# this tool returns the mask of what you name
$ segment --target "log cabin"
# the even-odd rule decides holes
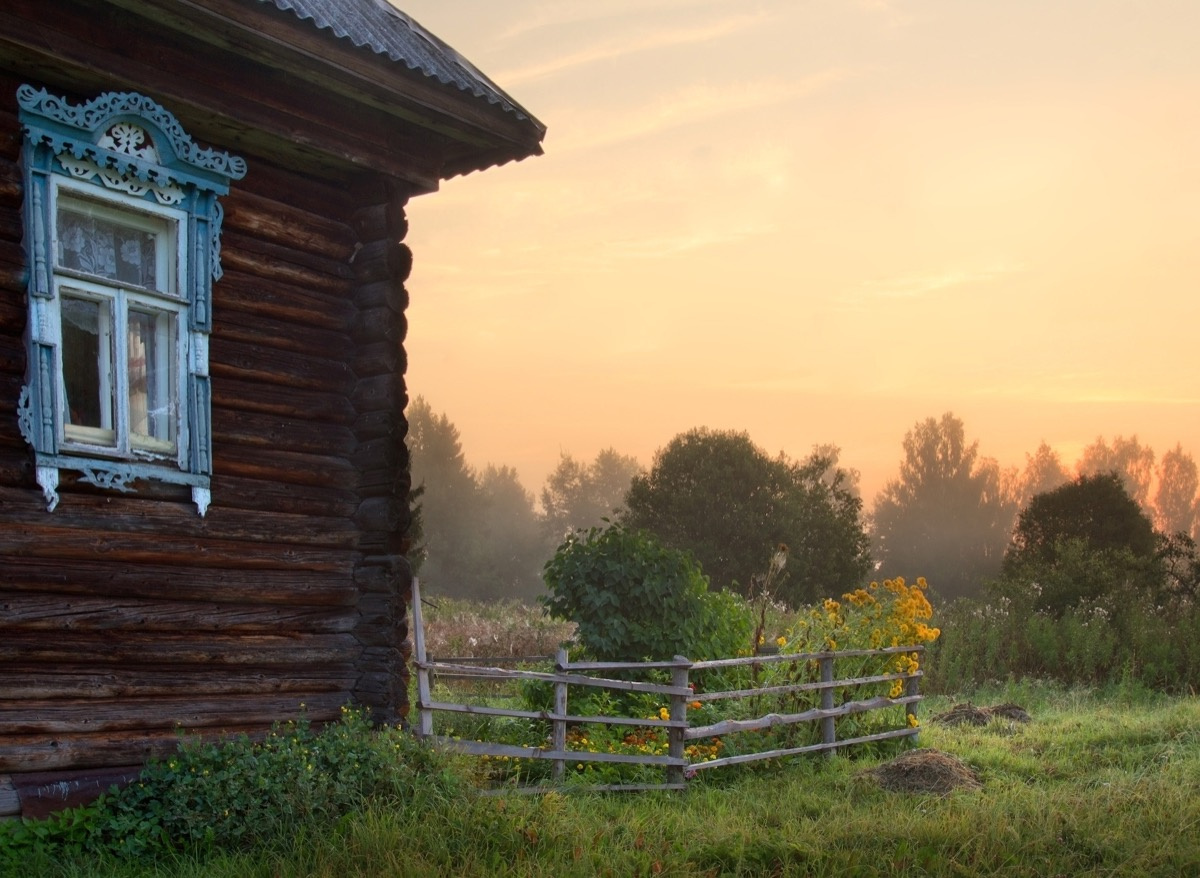
[[[406,406],[407,202],[450,178],[540,154],[544,126],[450,47],[385,0],[6,0],[0,7],[0,816],[36,816],[87,800],[178,745],[178,729],[205,735],[264,734],[272,723],[305,714],[315,725],[334,719],[346,703],[366,705],[379,722],[402,722],[407,710],[407,600],[412,577],[404,555],[409,516]]]

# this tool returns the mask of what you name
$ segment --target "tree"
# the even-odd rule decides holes
[[[937,593],[948,598],[978,593],[984,581],[998,572],[1017,507],[996,461],[978,457],[978,443],[966,443],[964,423],[948,411],[940,420],[931,417],[918,423],[905,436],[899,477],[886,485],[877,498],[873,514],[873,529],[882,576],[924,576]]]
[[[629,529],[619,524],[570,533],[544,569],[549,595],[541,599],[551,617],[577,622],[577,640],[591,656],[604,661],[668,660],[679,654],[697,660],[732,656],[739,647],[747,645],[752,627],[748,605],[730,593],[709,591],[709,584],[696,561],[687,552],[667,547],[646,532]]]
[[[1026,454],[1026,464],[1021,476],[1017,492],[1018,508],[1024,508],[1034,496],[1054,489],[1071,480],[1071,476],[1062,463],[1059,454],[1043,440],[1033,456]]]
[[[791,548],[786,573],[775,582],[776,596],[794,604],[848,591],[859,585],[869,569],[869,543],[861,523],[861,500],[846,487],[847,475],[837,467],[836,449],[795,464],[783,454],[773,459],[755,445],[746,433],[699,428],[679,435],[657,453],[650,471],[634,479],[627,498],[626,524],[650,531],[670,547],[691,552],[715,584],[750,594],[753,577],[767,570],[770,558],[781,542]]]
[[[1194,540],[1200,536],[1200,481],[1195,460],[1178,445],[1163,455],[1158,471],[1158,483],[1154,505],[1159,529],[1167,535],[1179,533],[1188,535]]]
[[[421,542],[413,548],[411,559],[415,572],[420,572],[441,587],[462,577],[467,565],[471,542],[470,526],[464,511],[476,509],[478,487],[475,474],[466,463],[458,430],[445,414],[435,414],[427,401],[418,395],[410,404],[407,412],[411,478],[414,491],[419,493],[419,517],[421,524]]]
[[[1118,473],[1111,472],[1083,476],[1050,492],[1036,495],[1021,513],[1003,564],[1003,579],[1027,587],[1037,584],[1036,608],[1060,612],[1084,599],[1093,599],[1122,586],[1156,589],[1163,579],[1159,557],[1159,541],[1151,522],[1127,491]]]
[[[412,552],[413,566],[437,593],[485,600],[506,597],[530,597],[543,591],[539,570],[551,551],[540,535],[532,496],[521,486],[515,469],[489,466],[479,475],[466,463],[458,430],[445,414],[436,414],[422,397],[415,398],[408,410],[411,476],[419,515],[421,541]]]
[[[1135,435],[1128,440],[1118,435],[1110,446],[1099,436],[1095,443],[1085,448],[1077,466],[1077,475],[1092,475],[1114,471],[1120,476],[1129,495],[1144,509],[1149,510],[1149,494],[1154,471],[1155,454],[1151,448],[1142,446]]]
[[[535,510],[533,497],[521,484],[516,470],[511,467],[488,465],[480,476],[478,485],[479,505],[476,511],[475,529],[477,537],[471,556],[479,561],[480,568],[471,572],[471,580],[478,584],[472,589],[473,596],[483,599],[507,597],[529,598],[544,593],[540,570],[552,551],[541,532]]]
[[[616,519],[624,510],[625,497],[635,476],[643,472],[643,468],[634,457],[620,454],[610,448],[600,451],[591,464],[581,463],[568,454],[562,454],[558,465],[548,478],[541,494],[543,532],[556,542],[575,529],[585,530],[600,525],[604,519]]]

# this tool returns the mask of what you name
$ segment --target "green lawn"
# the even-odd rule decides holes
[[[60,864],[28,875],[202,876],[209,878],[312,876],[539,876],[636,875],[989,876],[1200,876],[1200,700],[1115,691],[1105,693],[1028,685],[974,694],[976,705],[1016,701],[1034,717],[1028,725],[997,720],[981,728],[951,728],[925,722],[919,745],[955,755],[978,773],[983,787],[944,796],[883,791],[865,772],[896,754],[804,758],[764,770],[731,770],[717,778],[700,777],[685,793],[593,794],[494,797],[448,796],[416,812],[402,809],[375,810],[348,818],[319,837],[290,838],[276,850],[207,859],[112,866]],[[948,699],[931,699],[921,706],[924,719],[950,706]]]

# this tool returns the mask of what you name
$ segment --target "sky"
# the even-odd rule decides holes
[[[839,445],[842,465],[859,470],[866,505],[898,472],[904,436],[918,421],[953,411],[982,455],[1019,468],[1044,440],[1070,465],[1096,437],[1136,436],[1160,455],[1177,445],[1200,457],[1200,50],[1200,1],[1183,0],[397,0],[397,5],[464,55],[546,126],[545,155],[446,181],[440,191],[410,201],[409,389],[456,424],[470,465],[511,465],[535,496],[563,453],[585,462],[609,446],[646,463],[677,434],[696,427],[745,431],[765,452],[803,459],[817,443]]]

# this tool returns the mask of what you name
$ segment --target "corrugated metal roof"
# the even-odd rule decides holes
[[[401,63],[434,79],[480,98],[544,129],[541,124],[460,54],[386,0],[261,0],[285,11],[290,11],[303,20],[311,20],[318,29],[327,30],[337,37]]]

